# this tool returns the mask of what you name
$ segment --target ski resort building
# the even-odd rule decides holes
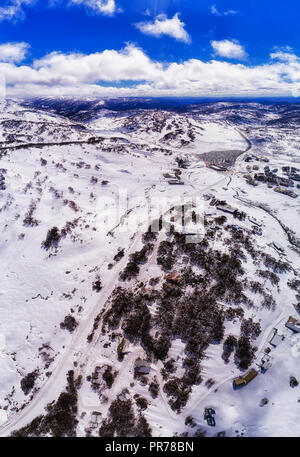
[[[276,347],[284,340],[284,336],[278,334],[278,330],[276,329],[274,329],[274,333],[270,341],[269,342],[272,346]]]
[[[226,171],[226,167],[218,165],[216,165],[212,164],[211,166],[210,164],[210,168],[216,171]]]
[[[295,318],[291,316],[290,316],[288,320],[285,325],[288,328],[297,333],[300,333],[300,321]]]
[[[217,210],[231,214],[233,214],[235,212],[235,208],[232,207],[228,205],[224,205],[226,206],[217,206]]]
[[[249,384],[258,374],[258,372],[254,369],[252,369],[245,375],[234,379],[233,383],[235,387],[240,387]]]
[[[264,354],[262,358],[258,364],[257,364],[261,369],[265,371],[269,369],[272,365],[272,357],[267,354]]]
[[[90,420],[92,428],[96,428],[101,422],[101,413],[96,411],[94,411],[91,416],[91,422]]]
[[[144,360],[140,359],[137,359],[135,362],[134,370],[136,375],[145,375],[150,373],[150,366],[148,362]]]
[[[175,179],[171,179],[169,180],[168,181],[169,185],[184,185],[184,182],[180,180]]]

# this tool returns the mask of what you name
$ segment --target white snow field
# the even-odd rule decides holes
[[[296,180],[293,189],[296,199],[278,192],[261,181],[255,186],[248,184],[245,175],[254,176],[268,166],[280,175],[284,166],[299,167],[299,142],[295,126],[272,124],[281,117],[276,110],[249,103],[243,108],[220,103],[208,112],[177,113],[157,110],[141,110],[118,113],[106,110],[85,122],[22,106],[16,102],[7,102],[1,114],[0,175],[0,437],[13,434],[36,435],[26,427],[35,419],[47,415],[46,405],[56,401],[66,388],[68,371],[72,370],[76,381],[76,410],[74,427],[61,435],[96,436],[121,432],[113,426],[112,405],[131,402],[133,414],[146,420],[152,436],[214,436],[222,432],[228,436],[299,436],[300,408],[300,386],[290,386],[291,375],[299,382],[300,333],[294,333],[284,325],[289,316],[299,317],[295,304],[300,301],[299,191]],[[170,333],[170,346],[165,357],[155,356],[141,337],[129,337],[126,328],[130,314],[125,313],[118,324],[110,328],[105,323],[106,315],[113,309],[113,294],[118,286],[132,295],[132,302],[140,294],[154,294],[152,299],[143,298],[151,324],[149,334],[156,343],[162,330],[162,303],[168,299],[175,318],[182,303],[201,285],[210,268],[193,261],[192,252],[179,248],[169,233],[159,232],[137,274],[122,281],[120,277],[132,255],[147,245],[143,236],[151,222],[171,207],[190,202],[198,198],[204,206],[207,232],[213,231],[206,249],[238,259],[238,245],[243,252],[240,258],[243,272],[239,275],[245,297],[238,302],[232,298],[230,289],[216,299],[216,311],[223,323],[223,333],[219,339],[211,337],[201,357],[189,352],[186,339],[177,332]],[[255,353],[246,368],[239,366],[238,357],[232,353],[226,364],[223,357],[224,342],[229,335],[240,338],[244,321],[250,320],[260,325],[260,332],[248,336]],[[178,409],[172,405],[172,396],[165,386],[170,380],[191,376],[184,363],[188,357],[198,364],[201,378],[189,385],[187,398]],[[201,153],[215,153],[226,154],[239,151],[232,163],[222,171],[210,168],[207,160],[201,160]],[[177,298],[172,296],[174,284],[168,288],[168,275],[175,270],[183,277],[187,271],[199,279],[198,287],[185,281]],[[172,268],[167,270],[157,261],[162,241],[169,241],[175,250]],[[258,370],[258,376],[242,388],[233,389],[233,380],[251,368]],[[144,377],[134,375],[135,362],[139,357],[147,362],[150,371]],[[271,349],[272,366],[263,373],[258,365],[267,347]],[[209,426],[202,416],[206,407],[215,409],[216,427]],[[222,201],[246,216],[240,219],[219,207]],[[285,338],[276,348],[269,344],[275,329]],[[267,267],[262,253],[285,267]],[[54,227],[58,238],[45,245],[49,231]],[[43,431],[36,427],[40,436],[51,436],[55,434],[51,428]],[[104,373],[108,366],[113,378],[106,383]],[[243,233],[247,240],[242,247],[236,233]],[[233,309],[243,310],[229,319],[228,312]],[[148,390],[151,384],[157,384],[156,396]],[[125,347],[122,359],[118,347],[123,340]],[[174,366],[168,373],[165,366],[171,359]],[[223,286],[212,278],[209,287]],[[254,282],[260,282],[261,292],[254,291]],[[178,158],[187,162],[186,167],[178,167]],[[236,122],[233,115],[243,116],[243,122]],[[145,433],[145,428],[136,428],[136,434]],[[261,234],[254,233],[254,226],[261,228]],[[249,162],[244,162],[248,155],[255,157]],[[257,274],[268,270],[268,277]],[[149,215],[148,209],[152,204],[154,211]],[[215,219],[225,215],[225,222]],[[97,292],[97,280],[102,283]],[[201,320],[201,314],[191,318]]]

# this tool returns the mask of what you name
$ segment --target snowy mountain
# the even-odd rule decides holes
[[[186,103],[173,107],[171,103],[142,100],[45,99],[4,102],[0,114],[0,218],[1,222],[0,333],[0,436],[216,436],[298,436],[300,334],[284,326],[290,315],[298,319],[300,310],[299,153],[300,144],[297,132],[300,116],[299,106],[287,103],[231,102]],[[233,381],[255,369],[256,377],[237,389]],[[215,427],[210,426],[204,416],[205,407],[215,410]],[[156,220],[157,231],[148,230]]]

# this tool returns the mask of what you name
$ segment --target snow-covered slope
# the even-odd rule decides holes
[[[295,305],[299,299],[299,200],[276,192],[264,183],[254,187],[248,184],[244,175],[262,171],[266,165],[279,170],[284,166],[297,166],[299,142],[293,126],[282,122],[285,113],[281,108],[262,105],[208,104],[181,114],[161,110],[118,112],[106,110],[85,116],[64,116],[9,101],[1,112],[0,175],[1,264],[0,287],[0,404],[0,435],[6,436],[21,429],[20,434],[38,435],[73,434],[80,436],[122,434],[165,436],[225,433],[229,436],[247,436],[296,435],[299,416],[298,387],[289,387],[289,376],[300,377],[297,364],[299,337],[283,326],[290,314],[297,316]],[[164,230],[153,236],[144,235],[150,223],[166,209],[201,199],[206,217],[205,241],[192,246]],[[272,352],[272,367],[239,391],[233,389],[232,382],[235,377],[257,364],[268,344],[274,327],[286,335],[284,342]],[[79,410],[65,413],[74,421],[69,429],[57,431],[47,425],[60,407],[60,394],[67,388]],[[235,164],[221,172],[206,167],[201,154],[215,155],[234,154]],[[224,343],[229,335],[248,347],[247,363],[242,363],[236,346],[225,364]],[[132,417],[131,429],[115,428],[114,411],[122,408]],[[146,360],[150,370],[147,376],[134,376],[134,364],[138,358]],[[202,417],[206,406],[216,409],[216,427],[210,428]],[[168,275],[175,270],[181,274],[180,283],[169,282]],[[222,201],[237,210],[234,214],[222,211]],[[44,416],[34,428],[24,428],[40,415]],[[248,154],[256,156],[250,163],[243,161]],[[199,295],[206,297],[208,305],[198,302]],[[249,164],[257,166],[259,170],[246,170]],[[277,250],[272,243],[284,247],[284,253]],[[183,168],[178,167],[179,159],[186,161]],[[262,398],[269,399],[265,406],[260,406]],[[53,401],[52,412],[44,408]],[[178,327],[178,321],[185,322],[185,329]],[[253,226],[260,227],[261,234],[255,233]],[[124,300],[124,309],[115,311]]]

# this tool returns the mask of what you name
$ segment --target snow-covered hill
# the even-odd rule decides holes
[[[275,105],[220,103],[190,107],[186,112],[141,109],[114,111],[102,101],[72,102],[44,101],[23,103],[7,102],[0,114],[0,218],[1,222],[0,337],[0,436],[17,435],[146,435],[161,436],[214,434],[224,432],[228,436],[296,436],[299,417],[299,387],[290,387],[290,377],[300,378],[298,363],[300,334],[294,334],[283,325],[290,315],[298,316],[295,306],[299,301],[299,199],[278,192],[262,181],[255,187],[247,183],[267,166],[283,176],[282,167],[299,167],[299,141],[294,127],[297,117],[294,109]],[[192,216],[193,222],[205,213],[205,237],[195,244],[186,243],[185,235],[162,230],[155,234],[146,233],[150,223],[171,208],[199,202]],[[271,348],[272,366],[240,390],[233,390],[233,378],[258,365],[267,346]],[[204,408],[209,406],[216,410],[216,428],[209,427],[203,417]],[[274,326],[286,338],[277,349],[269,345]],[[62,391],[66,396],[64,425],[57,427],[57,412],[61,411]],[[146,366],[146,376],[135,375],[135,363],[140,358]],[[115,425],[118,412],[131,418],[127,424]],[[182,220],[173,209],[171,222]],[[211,165],[228,164],[220,171]],[[297,180],[292,191],[298,196]]]

